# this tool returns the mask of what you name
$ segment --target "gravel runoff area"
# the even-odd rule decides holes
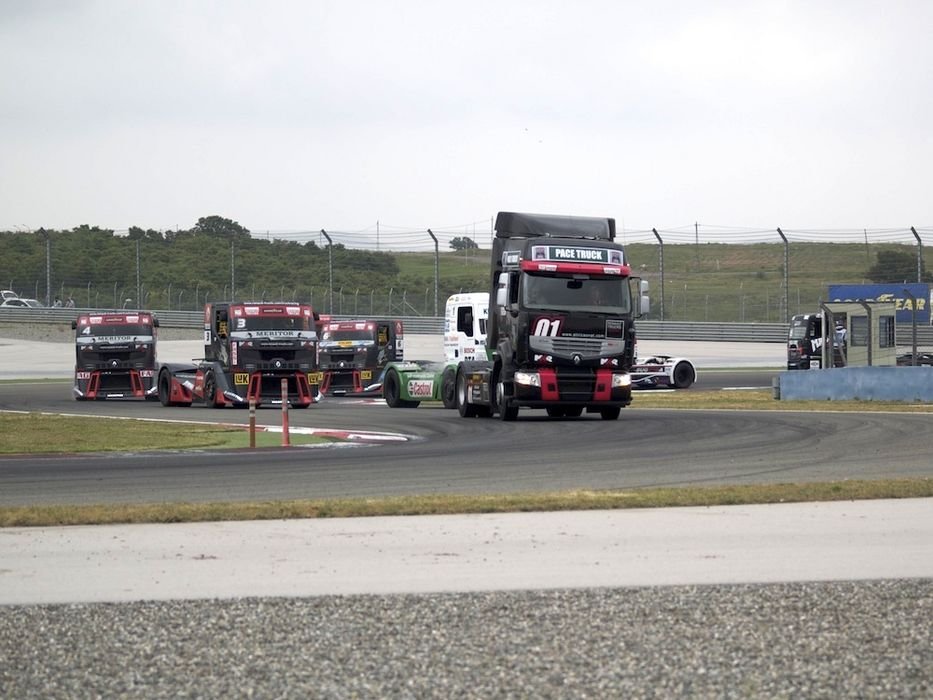
[[[0,698],[274,698],[613,698],[698,697],[919,698],[933,695],[933,579],[889,581],[694,586],[387,596],[329,596],[300,599],[281,598],[0,607]]]

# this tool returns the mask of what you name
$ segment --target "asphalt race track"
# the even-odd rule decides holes
[[[715,411],[675,411],[629,407],[617,422],[605,422],[594,416],[554,421],[542,411],[524,409],[516,423],[504,423],[495,419],[461,419],[456,412],[428,406],[412,409],[389,409],[379,400],[329,399],[309,409],[290,411],[291,426],[402,433],[411,437],[403,442],[362,444],[341,447],[198,451],[7,457],[0,460],[0,505],[229,501],[337,497],[365,497],[445,493],[489,493],[695,485],[769,483],[893,477],[933,476],[933,461],[929,457],[929,436],[933,421],[930,414]],[[0,409],[247,424],[248,412],[236,409],[166,408],[154,402],[117,401],[79,403],[70,398],[70,383],[0,384]],[[280,409],[259,409],[259,424],[280,425]]]

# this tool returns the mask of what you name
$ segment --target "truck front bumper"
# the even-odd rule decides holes
[[[594,371],[557,369],[548,368],[530,371],[516,371],[513,377],[513,397],[516,402],[525,406],[546,406],[560,403],[593,406],[625,406],[631,403],[632,382],[629,373],[600,369]]]

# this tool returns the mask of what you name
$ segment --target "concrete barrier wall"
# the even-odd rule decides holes
[[[813,370],[783,371],[776,377],[778,397],[782,400],[837,400],[933,402],[933,367],[854,367]]]

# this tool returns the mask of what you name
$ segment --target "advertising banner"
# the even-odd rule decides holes
[[[915,297],[917,323],[929,325],[931,321],[930,310],[930,285],[923,283],[900,283],[896,284],[847,284],[829,285],[829,302],[848,302],[867,301],[892,302],[896,305],[896,323],[911,323],[913,318],[914,303],[905,290]]]

